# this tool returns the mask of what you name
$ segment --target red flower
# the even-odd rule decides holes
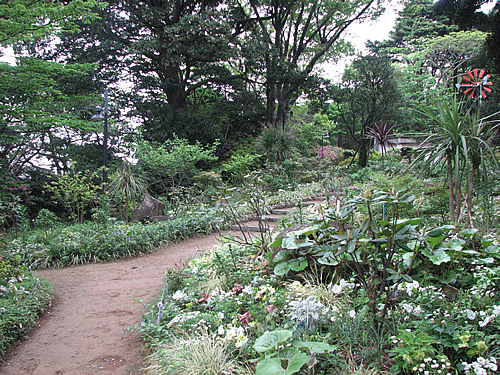
[[[203,293],[201,297],[197,300],[195,301],[198,303],[205,303],[207,302],[209,297],[211,296],[207,295],[209,294]]]
[[[248,324],[251,320],[252,322],[253,318],[249,312],[247,312],[243,314],[238,314],[238,317],[242,326]]]
[[[237,283],[233,285],[232,292],[237,295],[241,293],[244,287],[243,286],[243,285]]]

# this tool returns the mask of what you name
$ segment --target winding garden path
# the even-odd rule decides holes
[[[140,321],[144,306],[140,301],[147,303],[151,302],[160,295],[165,271],[169,268],[180,264],[196,254],[197,250],[204,251],[210,249],[216,244],[218,235],[212,235],[190,239],[143,256],[111,263],[94,264],[58,269],[37,270],[37,275],[47,279],[53,284],[55,291],[54,305],[44,317],[37,328],[31,332],[29,338],[17,346],[0,367],[0,374],[11,375],[50,375],[54,374],[77,375],[95,374],[132,375],[143,374],[142,369],[144,355],[140,333],[125,330]]]

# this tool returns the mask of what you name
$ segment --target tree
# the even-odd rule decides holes
[[[358,146],[359,158],[358,163],[360,167],[366,167],[368,160],[369,139],[366,137],[368,128],[378,122],[395,120],[401,103],[401,95],[394,69],[387,57],[371,55],[358,57],[345,71],[341,87],[333,88],[332,97],[336,115],[335,119],[338,124],[347,128],[348,133]]]
[[[65,152],[62,146],[77,140],[82,141],[96,130],[96,125],[88,121],[90,103],[95,103],[95,99],[92,95],[92,87],[89,83],[93,66],[79,64],[67,65],[30,58],[20,58],[15,66],[0,62],[0,162],[2,167],[16,175],[20,174],[23,168],[35,160],[47,159],[60,169],[67,169],[67,161],[64,156]],[[74,89],[77,84],[87,85],[85,88]]]
[[[48,37],[60,32],[69,32],[78,30],[77,21],[89,22],[96,17],[95,9],[104,7],[105,3],[98,0],[64,1],[56,0],[52,1],[34,0],[9,0],[0,3],[0,45],[3,46],[13,45],[22,41],[31,41]]]
[[[256,135],[260,129],[262,110],[258,91],[245,81],[244,65],[240,53],[237,39],[241,29],[240,21],[234,14],[231,1],[224,6],[222,1],[181,0],[157,1],[129,0],[111,0],[109,6],[99,12],[100,18],[89,24],[81,24],[79,33],[64,34],[55,51],[41,49],[39,53],[47,58],[83,63],[94,63],[98,65],[97,77],[106,81],[126,80],[133,84],[131,89],[122,93],[123,101],[122,108],[128,108],[127,116],[141,124],[143,136],[150,141],[162,142],[176,134],[180,137],[209,144],[216,139],[226,140],[228,146],[243,136]]]
[[[290,106],[300,95],[308,83],[316,66],[321,62],[338,57],[346,45],[341,38],[349,27],[356,21],[376,15],[380,8],[374,0],[347,1],[337,0],[308,1],[304,0],[298,1],[279,0],[275,1],[265,0],[257,1],[253,0],[245,1],[239,0],[238,4],[247,21],[251,25],[250,32],[244,35],[252,39],[261,53],[254,61],[253,72],[256,76],[262,76],[266,99],[266,125],[285,128],[290,112]]]
[[[487,15],[478,9],[483,5],[491,0],[439,0],[434,4],[434,9],[437,14],[446,16],[450,21],[459,26],[461,30],[470,30],[474,28],[484,31],[488,31],[489,28]]]
[[[461,32],[452,32],[444,36],[423,40],[422,47],[415,55],[419,65],[423,68],[427,68],[436,81],[435,87],[439,86],[444,89],[450,86],[450,83],[457,83],[457,76],[465,72],[470,66],[470,62],[481,54],[485,42],[488,34],[480,31],[463,31]]]
[[[453,26],[451,22],[441,15],[437,15],[434,11],[433,6],[433,0],[411,0],[405,2],[404,9],[400,12],[393,29],[390,33],[389,39],[380,43],[375,43],[369,42],[368,45],[372,52],[386,54],[398,61],[401,55],[407,55],[413,52],[417,49],[418,45],[416,41],[422,38],[432,39],[436,37],[443,36],[453,31],[458,31],[456,26]]]

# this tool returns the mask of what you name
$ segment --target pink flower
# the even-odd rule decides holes
[[[242,326],[248,324],[251,320],[252,322],[253,318],[249,312],[245,312],[247,313],[237,315],[239,319]]]
[[[265,307],[266,312],[271,313],[277,310],[273,305],[269,305]]]
[[[28,187],[29,186],[23,185],[21,187],[20,185],[20,189],[23,191],[26,191]]]
[[[243,286],[243,285],[236,283],[235,283],[232,289],[232,292],[236,295],[240,294],[242,291],[244,287]]]
[[[319,146],[317,150],[317,156],[321,158],[329,159],[334,160],[338,157],[337,156],[333,150],[330,150],[328,146]]]

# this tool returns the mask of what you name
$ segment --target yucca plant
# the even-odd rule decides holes
[[[422,163],[430,169],[439,164],[445,163],[447,168],[449,199],[449,213],[451,222],[460,222],[464,216],[466,217],[466,224],[470,225],[472,212],[471,206],[476,178],[481,166],[485,166],[486,156],[490,155],[494,163],[495,168],[498,172],[498,163],[490,144],[492,137],[495,133],[498,125],[498,120],[491,120],[495,114],[482,118],[475,112],[473,106],[468,107],[453,96],[451,102],[445,97],[436,103],[435,111],[428,109],[417,110],[417,112],[431,120],[434,126],[434,132],[427,134],[414,163]],[[463,185],[467,186],[465,196],[466,204],[465,216],[462,208],[462,189]],[[487,178],[487,173],[482,177]]]
[[[130,201],[132,201],[141,195],[146,191],[146,186],[143,180],[132,171],[130,164],[124,163],[111,177],[111,181],[108,187],[108,190],[113,198],[120,200],[124,200],[125,204],[124,211],[124,218],[127,225],[129,221],[128,213]]]

